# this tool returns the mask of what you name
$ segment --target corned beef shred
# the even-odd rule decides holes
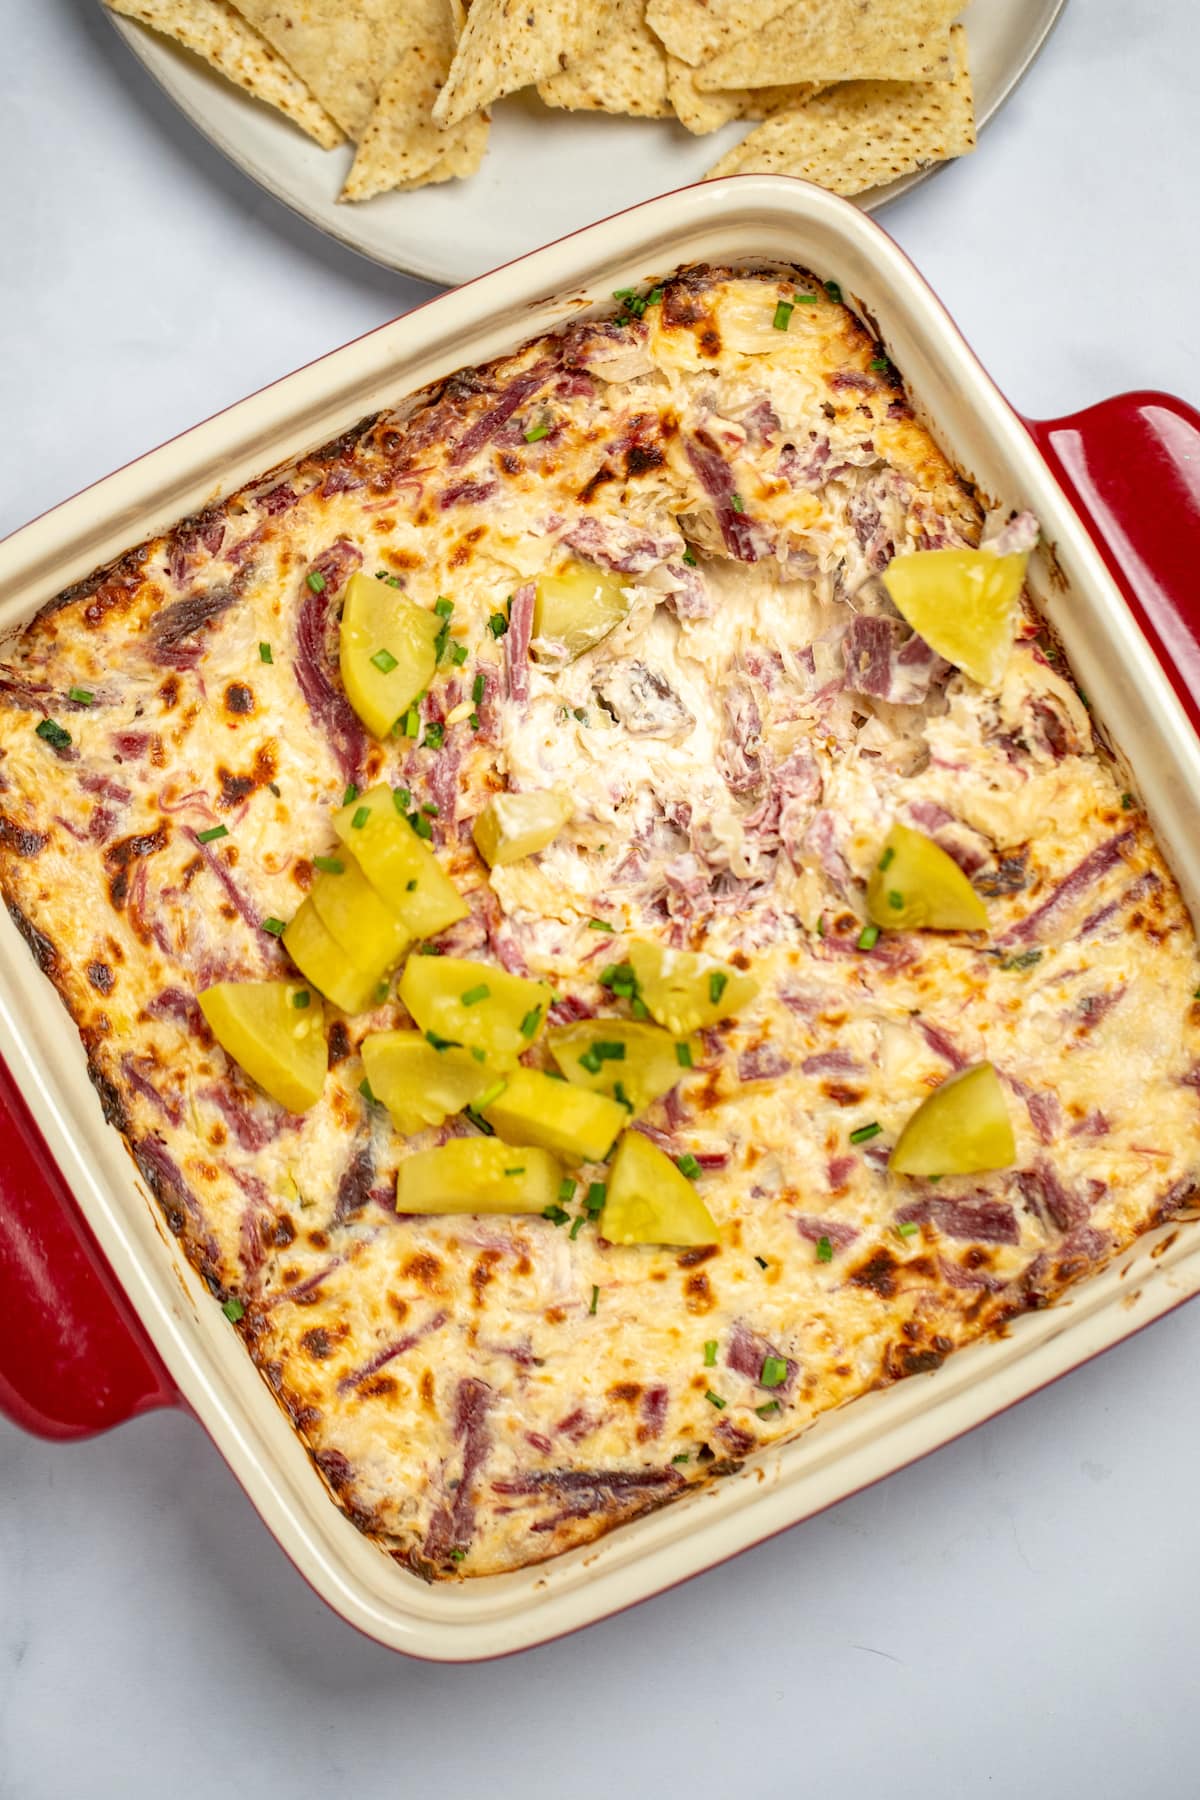
[[[975,1200],[928,1196],[909,1203],[896,1211],[897,1223],[933,1223],[945,1236],[978,1242],[1017,1244],[1020,1240],[1020,1229],[1013,1207],[1006,1202],[983,1198]]]
[[[453,1424],[454,1435],[461,1447],[462,1467],[452,1502],[441,1504],[433,1514],[423,1547],[425,1556],[433,1563],[443,1563],[452,1549],[467,1547],[472,1536],[474,1521],[473,1485],[490,1452],[492,1439],[487,1426],[487,1415],[494,1397],[491,1389],[478,1378],[468,1377],[459,1381],[455,1394]]]
[[[734,506],[737,497],[732,472],[715,440],[708,431],[701,429],[687,440],[686,454],[701,484],[712,502],[717,523],[727,550],[738,560],[751,563],[759,560],[760,552],[755,525],[745,511]]]
[[[1075,900],[1122,860],[1126,847],[1136,838],[1136,828],[1130,827],[1097,846],[1059,883],[1050,896],[996,941],[1000,944],[1026,941],[1038,935],[1041,928],[1063,907]]]
[[[361,773],[367,745],[364,729],[343,691],[331,679],[333,656],[329,640],[331,617],[331,583],[327,576],[325,590],[314,594],[306,583],[297,618],[296,678],[314,724],[327,735],[341,772],[349,782]]]
[[[759,1387],[763,1387],[762,1374],[767,1357],[786,1363],[786,1373],[782,1381],[773,1385],[770,1391],[780,1398],[786,1397],[793,1386],[798,1369],[796,1362],[786,1357],[767,1339],[742,1322],[737,1320],[731,1328],[725,1354],[726,1366],[745,1377]]]
[[[338,1392],[345,1394],[359,1386],[397,1357],[406,1353],[424,1338],[442,1328],[449,1317],[444,1311],[440,1311],[418,1328],[407,1333],[381,1350],[365,1365],[341,1378],[338,1383]],[[288,1297],[294,1298],[298,1290],[293,1289]],[[482,1382],[473,1384],[482,1387]]]
[[[518,587],[512,598],[509,614],[509,627],[503,639],[507,695],[510,699],[523,702],[528,699],[529,649],[536,593],[535,583],[527,582]]]

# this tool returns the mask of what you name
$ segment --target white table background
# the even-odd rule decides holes
[[[84,1446],[49,1447],[0,1424],[0,1798],[7,1800],[160,1796],[461,1795],[476,1787],[499,1800],[661,1795],[955,1800],[962,1795],[1195,1797],[1200,1568],[1195,1520],[1200,1473],[1200,1307],[1191,1307],[915,1468],[682,1589],[567,1641],[497,1664],[448,1670],[405,1661],[362,1640],[324,1608],[285,1561],[198,1427],[162,1413]],[[428,292],[324,240],[223,162],[152,87],[89,0],[0,0],[0,533],[257,386],[403,310]],[[1073,0],[1044,57],[972,158],[925,184],[885,216],[1012,400],[1028,413],[1061,414],[1128,386],[1160,386],[1200,400],[1200,170],[1194,6],[1187,0]]]

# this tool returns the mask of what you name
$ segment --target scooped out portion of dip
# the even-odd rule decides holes
[[[484,367],[462,371],[140,547],[43,609],[0,663],[0,881],[10,913],[77,1022],[108,1117],[350,1518],[409,1569],[434,1580],[510,1571],[585,1542],[801,1432],[819,1412],[919,1370],[1095,1269],[1193,1193],[1200,1164],[1200,966],[1191,925],[1147,821],[1035,608],[1038,524],[1025,513],[986,513],[911,409],[898,372],[826,272],[689,268]]]

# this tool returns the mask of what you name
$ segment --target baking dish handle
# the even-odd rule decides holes
[[[1122,394],[1061,420],[1025,422],[1038,447],[1084,521],[1195,726],[1200,727],[1200,412],[1168,394],[1147,391]]]
[[[180,1404],[179,1395],[139,1326],[133,1321],[116,1281],[77,1208],[8,1069],[0,1062],[0,1369],[0,1413],[37,1435],[64,1441],[97,1434],[153,1408]]]

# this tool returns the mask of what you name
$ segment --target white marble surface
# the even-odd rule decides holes
[[[450,1670],[407,1663],[361,1640],[322,1607],[285,1562],[199,1430],[163,1414],[88,1445],[55,1449],[0,1425],[0,1797],[4,1800],[159,1796],[451,1793],[595,1800],[608,1795],[896,1796],[1192,1796],[1200,1579],[1191,1517],[1200,1476],[1200,1309],[1190,1308],[912,1470],[677,1592],[575,1639],[496,1665]],[[0,0],[3,258],[0,262],[0,531],[202,416],[413,303],[423,291],[321,240],[231,169],[176,116],[119,47],[91,0]],[[1029,412],[1061,413],[1127,386],[1157,385],[1200,399],[1194,17],[1188,0],[1074,0],[1044,59],[971,161],[936,177],[885,221],[930,277],[1011,399]]]

